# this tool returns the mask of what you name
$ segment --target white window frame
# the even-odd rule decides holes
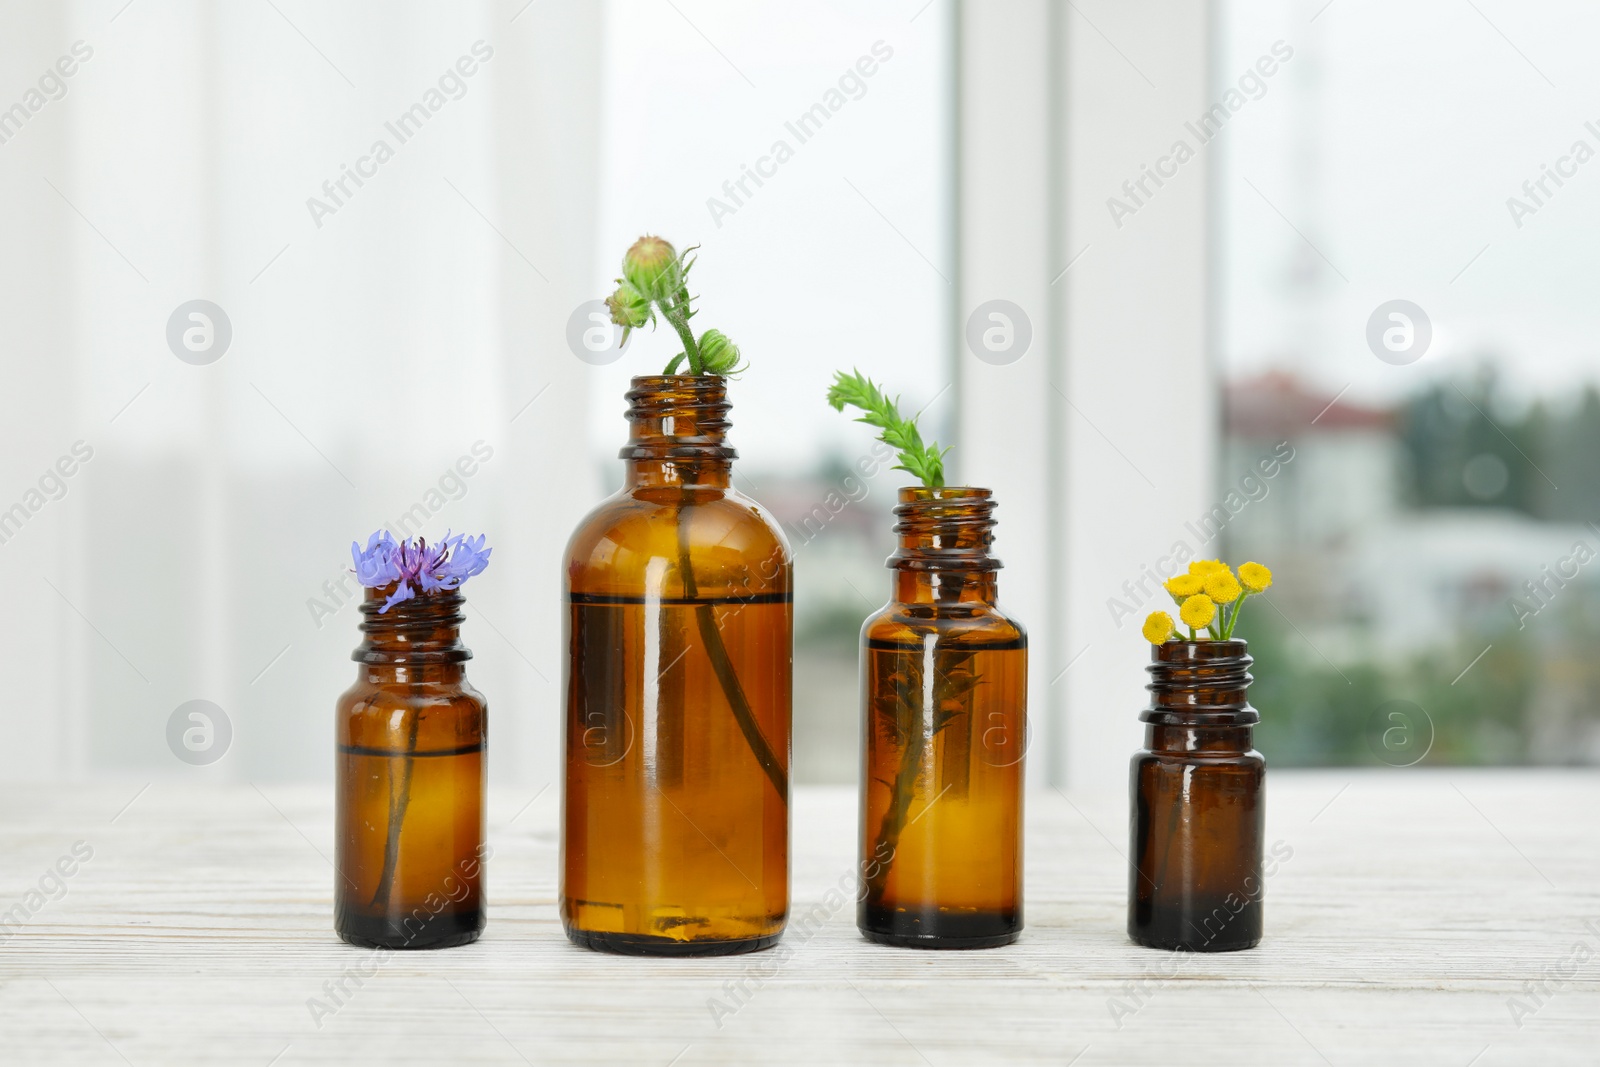
[[[1186,118],[1204,111],[1208,85],[1211,3],[1176,4],[1147,0],[969,0],[955,4],[957,296],[952,327],[959,375],[959,476],[995,488],[1003,604],[1030,630],[1030,783],[1094,791],[1125,789],[1127,758],[1139,745],[1148,647],[1138,633],[1143,614],[1160,606],[1148,575],[1210,498],[1218,429],[1212,402],[1216,380],[1208,355],[1208,163],[1202,155],[1117,226],[1107,202],[1169,147]],[[1034,329],[1031,349],[1013,365],[991,367],[969,352],[963,339],[968,317],[980,303],[999,297],[1023,307]],[[1113,597],[1137,612],[1113,620]]]

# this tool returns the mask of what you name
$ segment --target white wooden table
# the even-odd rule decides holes
[[[331,794],[326,788],[149,786],[128,786],[0,790],[0,908],[32,910],[0,944],[0,1063],[17,1064],[567,1063],[582,1064],[1173,1064],[1595,1064],[1600,1054],[1600,775],[1586,772],[1275,772],[1269,781],[1268,839],[1288,842],[1294,855],[1267,884],[1267,937],[1257,952],[1179,957],[1134,947],[1124,937],[1126,812],[1121,804],[1045,791],[1029,797],[1026,932],[1017,946],[985,952],[931,953],[880,948],[859,940],[847,902],[808,940],[789,935],[790,959],[771,953],[709,961],[640,960],[591,954],[565,942],[555,913],[556,793],[492,795],[491,919],[483,941],[464,949],[396,954],[358,985],[352,978],[374,957],[338,942],[331,931]],[[795,800],[794,897],[797,913],[827,901],[826,890],[854,870],[853,792],[801,788]],[[81,840],[94,852],[69,878],[44,880],[55,899],[27,894]],[[336,1010],[314,1020],[311,997]]]

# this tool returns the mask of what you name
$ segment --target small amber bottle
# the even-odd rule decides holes
[[[570,940],[593,949],[640,955],[718,955],[764,949],[780,938],[788,913],[792,631],[792,556],[779,528],[759,505],[732,487],[725,378],[689,375],[638,377],[631,383],[625,487],[590,513],[570,540],[566,569],[567,627],[565,746],[560,914]]]
[[[466,680],[463,664],[472,654],[460,641],[463,599],[457,592],[429,592],[378,611],[395,587],[369,589],[360,608],[365,639],[351,657],[360,664],[357,681],[337,703],[335,923],[338,936],[355,945],[398,949],[441,948],[473,942],[484,930],[483,864],[488,855],[484,830],[486,701]]]
[[[1140,945],[1174,950],[1227,951],[1252,948],[1260,942],[1263,926],[1264,759],[1253,747],[1253,727],[1260,717],[1246,699],[1251,660],[1244,640],[1169,641],[1153,647],[1149,707],[1139,716],[1146,725],[1146,748],[1132,757],[1129,936]]]
[[[1023,767],[1026,744],[1027,651],[1024,629],[998,608],[996,574],[1001,562],[991,556],[994,503],[987,488],[901,488],[896,514],[899,547],[887,563],[894,572],[894,599],[862,627],[864,757],[861,790],[861,892],[857,927],[873,942],[904,947],[960,949],[1000,946],[1016,940],[1022,928],[1022,835]]]

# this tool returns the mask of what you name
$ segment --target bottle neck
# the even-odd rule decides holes
[[[383,604],[396,588],[392,585],[382,589],[368,589],[360,608],[362,619],[359,628],[365,636],[350,658],[365,665],[368,678],[374,681],[458,681],[464,676],[460,664],[472,657],[472,651],[461,643],[459,627],[464,620],[464,599],[458,591],[420,593],[381,612]]]
[[[1152,662],[1146,667],[1151,679],[1146,688],[1151,694],[1150,704],[1139,716],[1147,726],[1147,743],[1153,751],[1224,754],[1248,751],[1252,744],[1252,729],[1260,716],[1248,702],[1246,691],[1253,679],[1248,670],[1253,662],[1244,640],[1170,641],[1152,648]]]
[[[626,416],[630,424],[629,442],[618,454],[626,463],[626,489],[665,487],[707,489],[727,489],[731,481],[731,462],[738,453],[725,443],[730,405],[726,397],[726,379],[713,374],[634,377],[626,397],[630,406]]]
[[[992,514],[995,506],[990,489],[966,487],[916,487],[901,487],[896,508],[898,547],[886,564],[895,571],[895,595],[897,602],[935,604],[956,603],[995,604],[997,588],[996,572],[1002,564],[990,554],[995,523]]]
[[[1245,753],[1253,749],[1253,727],[1247,725],[1235,726],[1155,725],[1147,723],[1145,745],[1151,752],[1169,755],[1231,756]]]

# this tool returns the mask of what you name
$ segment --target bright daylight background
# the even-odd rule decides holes
[[[795,771],[800,782],[852,782],[856,773],[855,633],[887,591],[893,473],[817,531],[804,525],[871,438],[821,401],[832,370],[855,366],[892,385],[955,453],[955,478],[1000,488],[1001,591],[1035,636],[1033,781],[1119,786],[1138,733],[1144,648],[1114,602],[1149,610],[1119,588],[1193,519],[1243,486],[1206,552],[1273,563],[1280,585],[1243,623],[1259,660],[1260,746],[1274,764],[1600,761],[1600,584],[1572,559],[1600,552],[1600,422],[1593,287],[1600,162],[1582,166],[1517,226],[1505,204],[1581,140],[1600,151],[1593,41],[1600,12],[1582,3],[1218,0],[1205,27],[1187,0],[1157,22],[1105,0],[1062,5],[1050,26],[1068,60],[1034,80],[1007,70],[1005,42],[974,38],[953,0],[811,4],[527,0],[408,6],[87,1],[0,7],[0,109],[24,105],[0,140],[0,310],[9,388],[0,399],[0,510],[23,504],[24,520],[3,529],[12,601],[0,624],[8,684],[0,776],[17,780],[200,778],[266,782],[331,777],[329,718],[359,635],[341,582],[350,540],[422,506],[432,531],[486,530],[497,552],[468,590],[472,678],[492,703],[494,781],[537,788],[555,776],[559,743],[559,559],[568,531],[619,478],[624,386],[677,350],[664,335],[642,335],[614,364],[592,366],[567,347],[568,320],[608,288],[623,249],[644,231],[700,246],[700,320],[732,335],[753,366],[733,388],[737,483],[785,522],[798,555]],[[1115,226],[1105,203],[1280,40],[1293,52],[1160,195]],[[1013,368],[980,364],[962,341],[968,314],[994,297],[1016,299],[1034,320],[1034,348]],[[192,768],[168,750],[173,710],[197,698],[220,706],[233,735],[222,760]],[[1422,308],[1433,336],[1420,361],[1390,366],[1367,346],[1368,317],[1395,298]],[[182,363],[167,342],[168,317],[196,298],[222,307],[233,336],[214,363]],[[729,212],[708,207],[781,139],[794,154]],[[334,204],[325,189],[384,139],[394,152]],[[836,88],[845,101],[803,145],[785,127]],[[445,101],[403,144],[386,126],[436,88]],[[1036,274],[1029,297],[985,282],[1008,263]],[[1294,451],[1269,480],[1241,481],[1280,442]],[[874,74],[840,83],[862,57],[876,55]],[[1160,273],[1194,261],[1191,283]]]

